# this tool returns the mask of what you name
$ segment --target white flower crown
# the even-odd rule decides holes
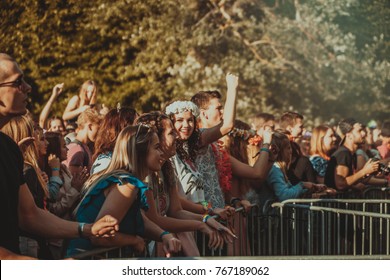
[[[196,118],[199,116],[200,112],[198,107],[193,102],[189,101],[176,101],[166,107],[165,113],[168,115],[172,114],[176,114],[188,111],[192,112],[192,113]]]

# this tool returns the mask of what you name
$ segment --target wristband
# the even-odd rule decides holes
[[[51,171],[60,171],[60,168],[55,167],[51,169],[53,170]]]
[[[264,151],[265,152],[270,153],[270,150],[267,148],[264,147],[260,149],[260,151]]]
[[[85,223],[78,223],[78,233],[80,238],[84,238],[84,234],[83,234]]]
[[[159,237],[162,241],[162,237],[165,235],[169,234],[171,233],[167,231],[163,231],[160,235]]]
[[[202,221],[205,223],[207,223],[207,221],[210,217],[211,219],[211,216],[207,214],[206,213],[203,217]]]

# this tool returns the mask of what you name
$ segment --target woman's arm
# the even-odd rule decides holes
[[[152,240],[158,241],[162,241],[163,245],[163,250],[167,257],[169,258],[171,255],[171,253],[176,253],[180,251],[181,249],[181,242],[170,233],[163,230],[157,225],[148,219],[145,214],[143,210],[142,213],[144,221],[145,231],[145,237],[146,237]]]
[[[89,105],[85,105],[78,107],[79,99],[79,97],[77,96],[73,96],[68,103],[63,114],[62,118],[66,121],[77,117],[84,111],[90,107]]]
[[[238,81],[238,77],[232,74],[228,73],[226,76],[227,88],[227,96],[224,108],[223,119],[221,123],[211,128],[205,129],[201,135],[200,142],[200,146],[205,146],[216,141],[229,132],[233,129],[234,125],[235,116],[236,108],[236,102]]]
[[[266,180],[273,163],[269,161],[270,159],[270,154],[269,145],[272,139],[272,132],[268,131],[264,131],[263,138],[263,144],[260,150],[260,154],[255,163],[253,167],[247,164],[241,162],[234,158],[235,157],[230,156],[230,159],[232,167],[232,171],[233,175],[244,178],[251,179],[257,179],[262,181]]]
[[[75,222],[72,222],[61,219],[50,213],[37,207],[29,190],[26,184],[22,184],[19,189],[19,197],[18,210],[19,224],[20,228],[28,232],[49,238],[75,238],[79,237],[79,223]],[[86,224],[84,228],[83,234],[85,237],[98,236],[108,236],[114,234],[118,229],[118,221],[110,215],[107,215],[102,218],[93,224]]]
[[[169,217],[165,217],[158,213],[155,203],[155,199],[154,199],[152,190],[148,190],[146,193],[148,205],[149,205],[149,209],[144,212],[147,218],[153,222],[160,227],[171,232],[175,232],[175,233],[179,232],[192,231],[202,230],[206,226],[203,222],[194,220],[179,220],[175,217],[176,218]],[[170,213],[177,211],[184,211],[177,205],[172,206],[174,207],[170,207]],[[174,197],[170,197],[170,203],[177,204]]]
[[[55,101],[62,91],[64,83],[59,84],[55,85],[52,91],[52,95],[50,97],[48,101],[45,105],[39,117],[39,123],[40,127],[46,129],[46,122],[52,106]]]

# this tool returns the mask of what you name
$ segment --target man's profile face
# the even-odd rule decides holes
[[[23,78],[23,73],[17,64],[18,63],[8,60],[0,60],[0,71],[5,71],[5,77],[0,83],[5,83],[17,81],[19,79],[23,79],[19,87],[17,86],[8,86],[0,87],[0,117],[9,117],[26,114],[26,109],[28,94],[31,90],[30,85],[25,82]]]
[[[291,129],[291,134],[294,138],[298,138],[298,137],[302,136],[303,128],[303,120],[299,118],[296,118],[294,124],[294,125]]]
[[[207,109],[204,109],[204,116],[208,125],[209,126],[213,126],[217,125],[222,121],[223,115],[223,107],[219,99],[217,98],[212,98],[210,101]]]
[[[362,125],[359,123],[355,123],[351,132],[351,136],[352,134],[354,144],[362,144],[364,142],[363,131]]]

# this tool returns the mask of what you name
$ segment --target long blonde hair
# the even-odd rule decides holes
[[[313,129],[311,138],[310,143],[310,154],[313,155],[317,154],[328,161],[330,158],[325,149],[323,140],[326,134],[329,129],[334,130],[330,127],[325,125],[321,125],[319,126],[318,126]]]
[[[80,97],[79,107],[81,107],[85,105],[96,105],[97,97],[97,87],[96,83],[92,80],[86,80],[82,85],[79,92],[79,99]],[[90,100],[88,99],[87,94],[87,90],[89,86],[93,86],[93,90],[92,95]]]
[[[149,149],[150,144],[152,140],[152,136],[155,134],[155,130],[144,125],[138,125],[136,126],[128,126],[123,129],[118,136],[113,152],[111,161],[107,169],[93,175],[86,183],[84,187],[85,190],[95,186],[98,182],[107,178],[110,176],[121,173],[130,173],[142,181],[149,173],[149,169],[146,163],[146,159]]]
[[[34,136],[34,124],[31,118],[27,115],[20,116],[13,117],[6,125],[4,125],[1,131],[6,134],[10,137],[17,143],[26,138]],[[46,198],[49,194],[48,188],[46,183],[41,175],[41,170],[38,163],[39,155],[37,146],[36,141],[21,145],[20,148],[24,158],[24,163],[29,165],[33,168],[44,191]]]

